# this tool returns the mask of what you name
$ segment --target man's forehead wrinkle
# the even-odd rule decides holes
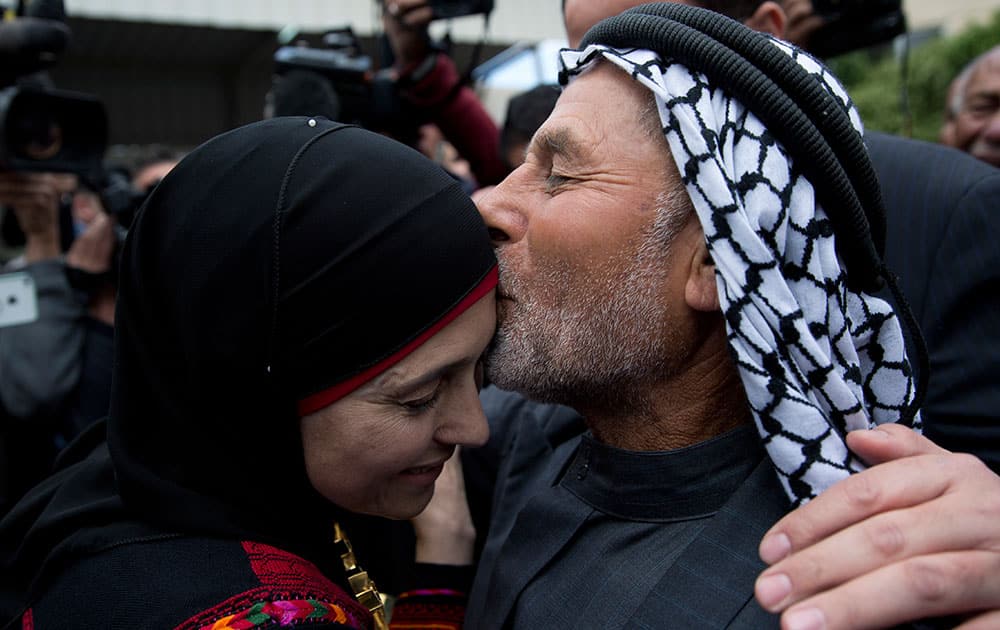
[[[1000,52],[990,55],[981,61],[974,67],[965,83],[965,90],[970,93],[975,93],[978,83],[991,81],[993,75],[1000,73]]]
[[[551,136],[545,139],[545,147],[552,161],[552,167],[561,174],[588,181],[616,182],[629,185],[634,184],[634,162],[606,129],[598,125],[592,125],[577,119],[564,126],[553,127]]]
[[[988,53],[987,57],[983,60],[982,65],[984,68],[994,72],[1000,71],[1000,50],[992,53]]]
[[[551,126],[545,126],[537,133],[533,143],[536,149],[550,155],[573,159],[580,159],[584,150],[583,143],[569,127],[561,122]]]

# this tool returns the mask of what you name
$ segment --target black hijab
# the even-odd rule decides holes
[[[495,262],[484,225],[470,200],[447,174],[409,148],[358,128],[307,118],[283,118],[250,125],[215,138],[195,150],[162,181],[141,210],[124,246],[116,318],[116,360],[106,443],[35,490],[0,524],[0,570],[21,589],[45,566],[134,538],[191,534],[255,540],[280,546],[308,558],[329,544],[332,518],[352,518],[319,496],[306,478],[295,405],[405,351],[465,302],[495,285]]]

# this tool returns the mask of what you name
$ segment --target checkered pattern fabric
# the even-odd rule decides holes
[[[915,388],[899,322],[889,304],[875,297],[850,291],[835,249],[833,228],[824,209],[817,204],[813,186],[796,168],[793,160],[751,110],[708,81],[704,75],[645,49],[618,50],[593,44],[582,51],[561,51],[562,70],[572,79],[603,59],[615,64],[654,93],[663,131],[699,218],[715,265],[720,300],[727,324],[728,338],[761,436],[787,494],[797,506],[864,465],[847,449],[843,436],[849,431],[897,421],[914,398]],[[772,42],[793,58],[839,101],[860,135],[861,121],[845,90],[820,62],[782,41]]]

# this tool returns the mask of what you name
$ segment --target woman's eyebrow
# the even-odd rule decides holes
[[[415,376],[408,372],[394,366],[380,375],[375,379],[371,381],[369,385],[377,389],[386,389],[394,391],[415,388],[430,382],[440,377],[445,368],[441,368]]]
[[[405,390],[414,389],[439,379],[448,372],[479,360],[479,355],[473,359],[469,357],[464,357],[451,361],[428,372],[413,376],[397,366],[387,370],[373,380],[368,384],[380,389]]]

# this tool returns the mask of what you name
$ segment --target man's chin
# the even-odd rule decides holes
[[[980,160],[997,167],[1000,167],[1000,147],[996,148],[989,147],[991,148],[974,148],[970,153],[975,157]]]
[[[507,342],[502,338],[502,331],[498,329],[486,352],[485,361],[485,370],[488,381],[503,389],[511,390],[510,384],[518,379],[512,378],[514,370],[510,357],[512,350]]]
[[[1000,155],[992,155],[990,156],[977,156],[980,160],[985,162],[995,167],[1000,168]]]
[[[505,336],[503,329],[499,329],[487,351],[485,364],[486,372],[489,382],[504,390],[517,392],[530,398],[535,398],[531,394],[532,384],[537,383],[538,376],[532,368],[533,362],[529,357],[529,353],[517,344],[512,344]]]
[[[561,392],[556,392],[546,385],[551,385],[551,376],[537,369],[531,361],[514,363],[502,351],[496,355],[491,354],[487,360],[487,374],[490,383],[503,390],[517,393],[533,401],[544,403],[566,404],[567,397]],[[520,354],[517,358],[523,358],[524,354]]]
[[[498,295],[496,302],[496,313],[498,330],[503,329],[505,322],[510,319],[511,311],[515,305],[514,301],[510,298],[504,297]]]

